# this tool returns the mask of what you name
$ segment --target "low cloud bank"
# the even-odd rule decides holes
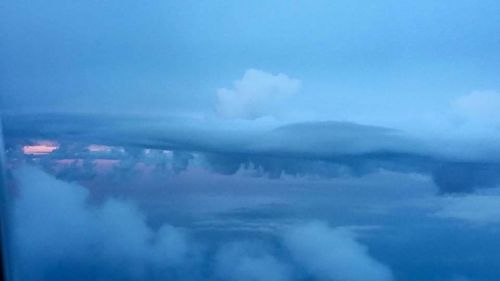
[[[20,143],[40,139],[49,139],[67,143],[102,144],[126,147],[128,157],[122,168],[130,168],[126,164],[137,160],[128,151],[151,149],[173,151],[173,173],[180,173],[191,163],[193,152],[201,155],[212,171],[224,174],[233,174],[243,168],[254,168],[256,175],[278,178],[283,174],[299,176],[312,175],[325,177],[360,176],[381,170],[427,174],[431,176],[441,193],[471,192],[478,188],[496,187],[500,185],[500,162],[498,146],[492,146],[495,140],[476,142],[465,147],[460,141],[440,142],[412,137],[400,131],[380,127],[333,121],[296,123],[285,125],[244,121],[206,121],[182,119],[76,115],[25,115],[21,116],[7,116],[4,121],[8,148]],[[157,168],[164,167],[166,163],[157,156]]]
[[[317,222],[288,226],[277,232],[271,241],[259,239],[252,240],[220,242],[195,240],[189,233],[189,229],[181,229],[168,225],[153,229],[147,225],[145,216],[131,203],[112,198],[99,205],[90,205],[87,190],[79,185],[61,181],[35,168],[25,167],[15,172],[19,193],[12,206],[13,225],[11,234],[14,245],[14,255],[11,260],[16,276],[21,280],[157,280],[272,280],[276,281],[309,280],[356,281],[368,279],[378,281],[392,280],[392,274],[388,267],[371,257],[366,247],[357,241],[354,234],[343,229],[333,228],[321,222]],[[202,251],[203,247],[216,248],[216,252]]]

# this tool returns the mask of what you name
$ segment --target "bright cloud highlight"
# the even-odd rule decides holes
[[[278,74],[276,75],[259,70],[253,69],[248,69],[240,80],[234,81],[232,88],[221,88],[217,90],[217,95],[216,112],[221,116],[227,118],[254,119],[264,116],[278,114],[282,105],[288,99],[299,92],[301,85],[301,80],[289,78],[286,74]]]

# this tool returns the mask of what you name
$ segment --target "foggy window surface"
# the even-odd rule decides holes
[[[500,1],[199,1],[71,1],[9,0],[0,2],[0,108],[3,133],[2,176],[2,243],[6,276],[15,281],[159,280],[188,281],[500,281],[500,79],[499,21]]]

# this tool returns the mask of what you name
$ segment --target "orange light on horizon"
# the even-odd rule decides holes
[[[56,144],[52,143],[38,143],[40,144],[27,145],[23,146],[22,150],[24,154],[29,155],[42,155],[51,153],[60,147]]]

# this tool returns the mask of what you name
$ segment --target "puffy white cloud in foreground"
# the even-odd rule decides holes
[[[188,252],[186,238],[182,231],[166,224],[156,231],[147,226],[143,214],[130,203],[111,199],[98,206],[89,205],[89,192],[81,186],[60,181],[34,168],[26,167],[16,171],[16,178],[19,184],[19,198],[15,201],[13,209],[13,219],[14,267],[24,280],[39,280],[65,278],[73,280],[86,276],[90,278],[119,279],[141,276],[149,270],[162,269],[179,265],[184,262]]]
[[[266,249],[249,242],[234,242],[221,248],[216,257],[216,267],[219,277],[223,280],[256,281],[266,281],[270,280],[277,281],[286,281],[291,280],[290,269],[286,264],[280,261],[275,257],[265,251]]]
[[[291,252],[292,256],[310,272],[310,273],[319,280],[346,281],[389,281],[393,279],[390,269],[370,256],[365,246],[356,241],[353,233],[341,228],[334,229],[321,222],[313,222],[292,228],[285,238],[285,243]]]
[[[496,223],[500,222],[500,196],[490,195],[492,196],[484,195],[469,195],[465,196],[449,197],[441,199],[443,200],[441,208],[433,215],[444,218],[450,218],[457,219],[473,223]]]
[[[254,69],[248,69],[240,80],[234,81],[233,88],[221,88],[217,90],[217,95],[216,112],[221,116],[228,118],[255,119],[260,117],[277,113],[282,103],[295,94],[300,90],[301,84],[300,80],[290,78],[284,74],[279,74],[275,75],[262,71]]]
[[[389,269],[369,256],[365,247],[355,240],[353,234],[344,229],[333,229],[320,222],[294,226],[282,232],[276,232],[272,240],[239,241],[235,240],[219,244],[215,241],[187,239],[186,232],[168,225],[153,229],[146,224],[145,216],[129,202],[110,199],[101,204],[90,204],[88,190],[78,185],[61,181],[35,168],[25,167],[14,171],[20,192],[13,205],[13,266],[18,280],[219,280],[278,281],[301,280],[304,276],[312,280],[355,281],[362,280],[384,281],[393,280]],[[216,245],[214,253],[201,251],[201,241],[208,247]]]

